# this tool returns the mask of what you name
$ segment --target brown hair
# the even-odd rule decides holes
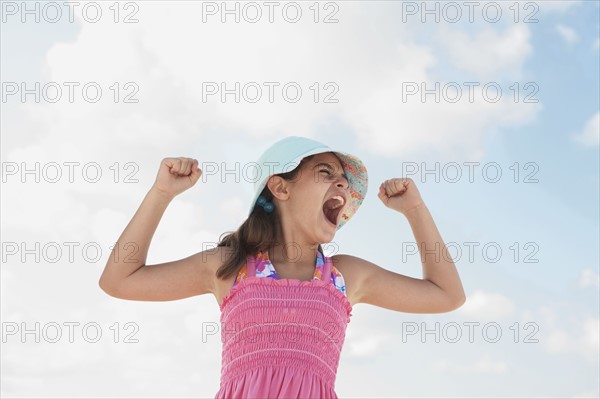
[[[279,210],[276,206],[271,214],[267,213],[261,206],[256,206],[252,212],[248,217],[235,232],[225,232],[226,236],[222,238],[216,247],[227,247],[228,257],[218,269],[216,273],[217,278],[225,279],[233,274],[238,272],[247,257],[269,249],[277,243],[277,232],[279,228],[280,218]],[[299,165],[293,171],[275,175],[281,177],[286,180],[290,181],[296,178],[299,172],[305,163],[313,157],[313,154],[302,159]],[[273,202],[273,195],[266,185],[261,193],[269,202]],[[320,244],[318,249],[322,251]]]

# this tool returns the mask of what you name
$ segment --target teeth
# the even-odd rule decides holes
[[[339,201],[337,205],[331,209],[336,209],[340,207],[344,204],[344,199],[340,196],[335,196],[331,198],[333,199],[337,199]]]

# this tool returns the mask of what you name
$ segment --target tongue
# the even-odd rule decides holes
[[[338,201],[335,199],[331,199],[327,201],[326,201],[323,207],[323,212],[326,217],[331,223],[335,225],[337,221],[336,220],[337,214],[340,208],[336,209],[331,209],[332,207],[336,205]]]
[[[335,210],[328,209],[324,209],[323,211],[325,215],[325,216],[331,223],[335,225],[336,224],[335,215]]]

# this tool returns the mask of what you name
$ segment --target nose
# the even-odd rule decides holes
[[[337,181],[336,184],[337,187],[340,187],[347,191],[349,184],[346,178],[342,176],[340,176]]]

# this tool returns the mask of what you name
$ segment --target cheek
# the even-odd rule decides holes
[[[297,189],[297,193],[294,197],[294,206],[297,207],[298,211],[303,214],[314,214],[316,209],[322,208],[323,203],[323,199],[326,195],[326,191],[320,189],[313,184],[306,184],[308,185],[298,186]]]

